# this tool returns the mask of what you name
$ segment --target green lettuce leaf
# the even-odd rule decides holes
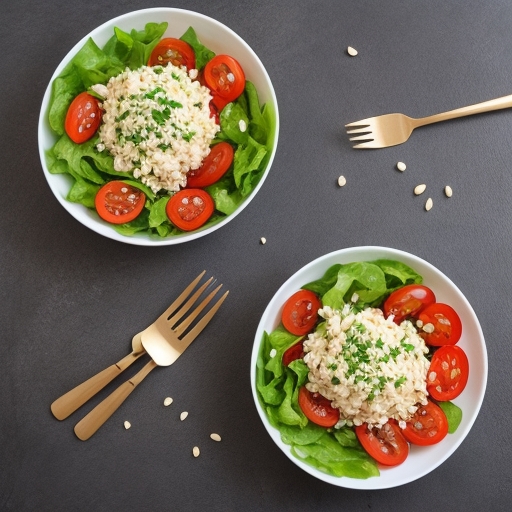
[[[188,43],[193,49],[195,53],[196,63],[196,67],[199,71],[205,66],[207,62],[211,60],[215,55],[215,53],[204,46],[199,40],[196,33],[192,27],[189,27],[186,32],[182,35],[180,39]]]
[[[451,434],[455,432],[458,428],[462,420],[463,415],[462,410],[458,406],[451,402],[447,401],[448,402],[438,402],[439,407],[443,410],[447,418],[448,422],[448,432]]]

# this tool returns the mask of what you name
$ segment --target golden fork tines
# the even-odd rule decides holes
[[[141,340],[142,331],[134,336],[132,340],[132,352],[124,358],[89,379],[66,393],[52,403],[51,410],[55,417],[60,420],[65,419],[79,408],[125,370],[140,357],[146,353]],[[159,318],[156,322],[162,322],[166,320],[179,309],[188,298],[193,290],[207,271],[202,271],[183,291]]]
[[[157,366],[168,366],[174,363],[211,320],[222,304],[229,292],[225,292],[202,317],[198,317],[215,296],[222,286],[218,286],[201,300],[202,294],[211,283],[213,279],[212,277],[202,285],[186,300],[192,290],[188,287],[179,298],[181,307],[175,309],[174,304],[150,326],[141,333],[141,344],[152,359],[136,375],[123,384],[85,416],[75,427],[74,432],[80,440],[88,440],[117,409],[145,377]],[[190,311],[194,305],[194,309]],[[193,324],[197,319],[197,323]]]
[[[429,124],[465,116],[512,107],[512,95],[509,95],[481,103],[434,115],[422,118],[412,118],[400,113],[387,114],[365,119],[345,125],[348,135],[357,135],[349,139],[356,143],[353,147],[357,149],[375,149],[393,146],[406,142],[415,128]]]

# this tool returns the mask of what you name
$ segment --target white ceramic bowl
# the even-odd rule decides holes
[[[298,271],[285,282],[276,293],[265,310],[257,329],[252,355],[250,376],[254,400],[263,424],[278,447],[296,464],[308,473],[328,483],[343,487],[358,489],[381,489],[399,486],[415,480],[431,472],[450,456],[458,447],[469,432],[479,412],[485,392],[487,379],[487,355],[484,338],[479,322],[470,304],[454,283],[447,277],[429,263],[411,254],[390,248],[368,246],[344,249],[323,256],[313,261]],[[383,258],[397,260],[407,264],[423,276],[425,285],[434,291],[439,302],[444,302],[452,306],[460,316],[463,326],[463,334],[458,344],[466,353],[469,360],[470,373],[466,388],[453,402],[463,410],[462,422],[454,434],[450,434],[438,444],[424,447],[412,446],[408,457],[404,463],[394,468],[380,467],[381,476],[362,480],[327,475],[295,458],[290,452],[290,447],[282,442],[279,431],[270,425],[258,399],[255,383],[257,357],[264,332],[270,333],[279,325],[283,305],[289,296],[306,284],[323,276],[324,272],[333,264],[360,261],[369,261]]]
[[[168,245],[186,242],[207,235],[228,223],[249,204],[263,184],[272,164],[277,146],[279,127],[279,117],[276,96],[270,79],[263,65],[257,55],[241,37],[220,22],[201,14],[186,10],[170,8],[152,8],[133,12],[114,18],[95,29],[76,44],[64,58],[55,71],[46,90],[43,100],[39,119],[38,132],[39,149],[41,162],[46,177],[51,189],[60,203],[75,219],[96,232],[109,238],[130,244],[152,246]],[[101,48],[114,33],[115,26],[129,32],[132,29],[142,30],[147,22],[168,22],[168,28],[163,37],[179,37],[192,25],[202,43],[217,54],[229,54],[238,60],[242,66],[247,79],[254,83],[259,96],[260,104],[268,103],[274,107],[276,123],[272,152],[264,174],[255,188],[232,214],[215,224],[196,231],[162,239],[158,239],[141,234],[130,237],[118,234],[111,225],[101,220],[94,210],[90,210],[79,204],[69,202],[65,199],[72,183],[67,175],[50,174],[45,161],[45,151],[53,146],[57,138],[50,128],[48,121],[48,110],[51,93],[51,84],[90,36]]]

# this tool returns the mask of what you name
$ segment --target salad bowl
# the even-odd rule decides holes
[[[43,98],[38,125],[38,140],[41,165],[51,190],[64,209],[81,223],[101,235],[122,242],[136,245],[153,246],[170,245],[190,241],[214,232],[232,220],[249,204],[264,183],[272,164],[276,150],[279,130],[279,117],[275,93],[269,76],[264,66],[256,54],[242,38],[229,28],[216,20],[196,12],[172,8],[151,8],[128,13],[115,18],[94,29],[74,46],[63,59],[55,71],[49,83]],[[268,153],[266,166],[259,180],[231,213],[195,230],[161,237],[145,232],[127,236],[115,230],[112,225],[102,220],[93,208],[88,208],[78,203],[68,201],[67,197],[73,181],[69,174],[50,173],[46,155],[60,137],[51,130],[48,118],[52,95],[52,84],[90,37],[101,49],[114,34],[115,27],[129,33],[132,29],[143,30],[147,23],[161,23],[167,21],[168,25],[163,37],[179,38],[191,26],[201,43],[216,54],[227,54],[233,57],[241,64],[247,80],[253,84],[258,94],[260,105],[267,105],[272,114],[273,122],[267,140]]]
[[[306,472],[323,481],[337,486],[356,489],[381,489],[394,487],[409,483],[426,475],[435,469],[453,454],[468,434],[477,417],[484,397],[487,380],[487,355],[484,337],[477,317],[469,302],[455,284],[437,268],[420,258],[409,253],[394,249],[382,247],[365,246],[339,250],[322,256],[306,265],[290,277],[277,291],[264,311],[256,331],[251,360],[250,378],[253,396],[257,410],[265,429],[277,446],[289,459]],[[376,260],[393,260],[407,265],[422,276],[424,285],[433,290],[438,301],[451,305],[459,315],[463,326],[462,336],[457,344],[466,353],[469,363],[469,377],[465,390],[451,401],[462,410],[462,420],[454,433],[450,433],[440,442],[431,446],[423,446],[411,445],[408,457],[402,464],[391,467],[379,466],[380,475],[364,479],[332,476],[306,463],[294,455],[290,446],[283,441],[280,431],[270,423],[257,389],[257,366],[263,339],[266,333],[271,333],[280,325],[283,307],[288,298],[306,284],[321,278],[332,265]]]

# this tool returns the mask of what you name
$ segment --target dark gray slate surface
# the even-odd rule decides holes
[[[37,121],[43,93],[56,66],[74,44],[96,26],[127,11],[154,6],[149,1],[89,2],[63,1],[31,2],[20,0],[3,4],[0,28],[0,141],[2,192],[0,208],[0,510],[26,511],[267,510],[452,510],[507,510],[511,493],[510,450],[512,206],[512,111],[502,111],[422,128],[404,145],[372,152],[351,150],[342,125],[368,116],[397,111],[414,116],[428,115],[512,93],[512,3],[505,1],[399,2],[348,1],[208,2],[203,0],[177,1],[166,6],[196,10],[221,21],[242,36],[261,58],[274,84],[279,103],[281,128],[278,150],[271,173],[255,200],[233,221],[215,233],[187,244],[157,248],[136,247],[103,238],[76,222],[55,200],[41,170],[37,146]],[[481,413],[469,435],[454,455],[428,476],[400,488],[369,492],[334,487],[314,479],[292,464],[274,445],[259,420],[250,392],[249,363],[255,330],[265,306],[282,283],[304,264],[329,251],[360,245],[383,245],[411,252],[434,264],[457,284],[476,310],[486,338],[489,360],[489,382]],[[61,423],[53,418],[48,407],[57,396],[128,353],[131,336],[147,325],[180,288],[205,267],[231,290],[231,295],[205,337],[171,368],[154,372],[92,440],[83,444],[71,431],[80,413]],[[427,214],[411,190],[420,182],[427,183],[435,207]],[[212,430],[224,435],[221,443],[206,442]],[[167,395],[175,398],[172,410],[160,406]],[[409,166],[403,175],[393,168],[400,159]],[[454,188],[452,200],[442,196],[446,183]],[[195,443],[203,449],[198,460],[190,455]],[[346,55],[349,44],[360,52],[355,59]],[[177,415],[186,408],[191,414],[184,424]],[[348,178],[343,190],[336,183],[340,173]],[[134,425],[128,432],[121,425],[126,418]]]

